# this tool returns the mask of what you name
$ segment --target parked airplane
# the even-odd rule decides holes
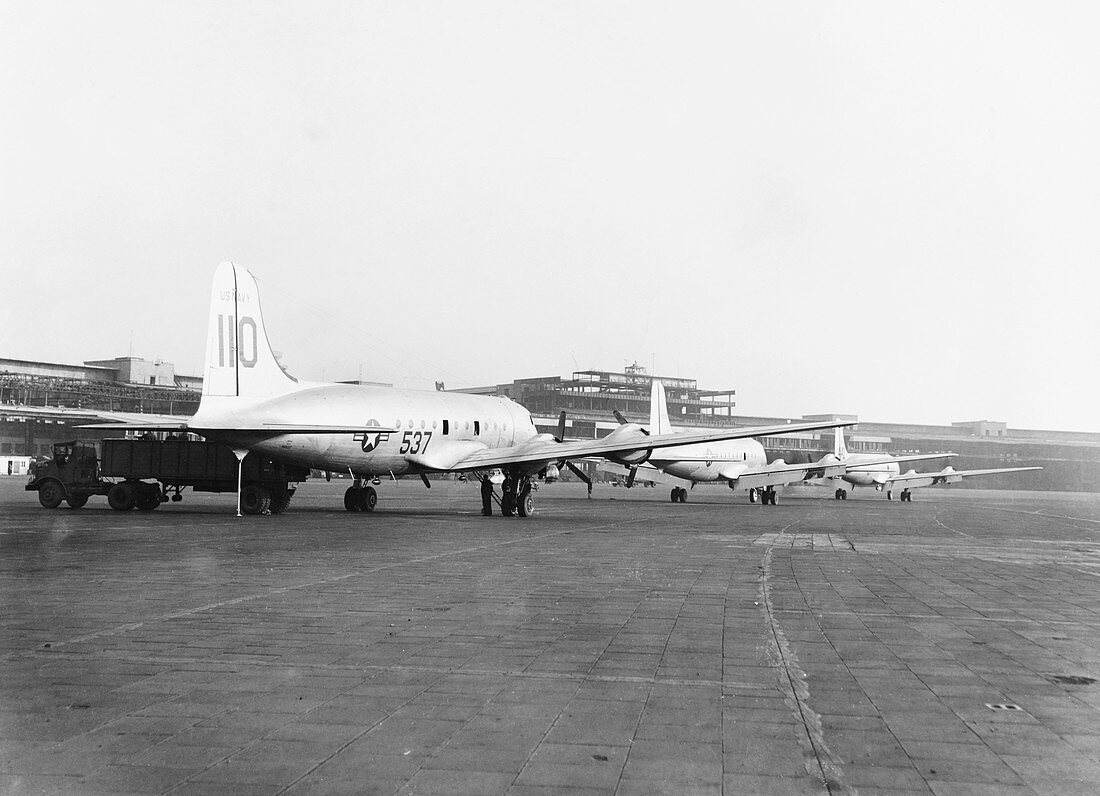
[[[768,463],[764,448],[757,440],[748,438],[702,443],[688,443],[685,431],[676,432],[670,424],[665,391],[661,382],[655,378],[652,383],[649,428],[649,434],[665,435],[683,433],[686,444],[655,450],[645,463],[627,463],[627,488],[634,484],[640,465],[645,467],[644,478],[653,479],[658,472],[689,482],[693,488],[696,483],[725,481],[731,489],[747,488],[750,501],[776,505],[778,498],[776,487],[809,479],[841,475],[845,470],[845,466],[826,457],[814,463],[790,464],[781,459]],[[804,424],[791,424],[771,427],[778,431],[753,436],[771,436],[803,430]],[[675,485],[670,492],[671,501],[683,503],[687,500],[687,488]],[[623,428],[629,425],[624,417],[616,410],[615,415]],[[851,425],[855,422],[847,422],[842,425]]]
[[[950,457],[956,454],[921,454],[899,457],[882,454],[827,454],[816,462],[787,464],[782,458],[767,464],[765,451],[760,443],[749,438],[716,443],[687,445],[665,448],[652,454],[646,463],[626,465],[628,472],[626,486],[632,486],[641,466],[648,479],[658,472],[690,482],[692,488],[696,483],[726,481],[731,489],[743,488],[748,490],[750,502],[777,505],[777,487],[808,480],[828,478],[847,478],[851,467],[858,462],[860,479],[864,472],[876,474],[880,471],[897,476],[897,462]],[[670,424],[663,384],[654,379],[651,394],[649,432],[662,434],[675,433]],[[676,485],[671,492],[671,502],[686,502],[687,489]],[[615,415],[620,424],[627,424],[626,419],[616,410]],[[779,427],[789,431],[797,430],[793,424]]]
[[[941,485],[960,482],[964,477],[1019,472],[1043,469],[1038,467],[996,468],[958,471],[949,466],[936,473],[918,473],[912,469],[901,475],[899,462],[951,457],[956,454],[934,454],[891,457],[890,461],[882,462],[880,454],[853,454],[848,452],[841,429],[836,428],[834,439],[833,457],[849,465],[847,471],[838,478],[853,486],[872,486],[878,491],[885,491],[888,500],[892,499],[894,489],[901,487],[900,501],[911,502],[913,489],[925,486]],[[839,486],[833,495],[837,499],[846,499],[848,490]]]
[[[504,473],[502,513],[527,517],[533,512],[532,477],[544,469],[566,465],[571,458],[602,456],[626,465],[640,464],[662,447],[850,425],[836,422],[715,430],[685,434],[652,433],[630,423],[599,440],[567,441],[537,431],[528,410],[507,398],[357,385],[309,383],[297,380],[282,368],[270,349],[255,279],[246,269],[225,261],[214,272],[203,389],[198,413],[187,419],[131,416],[119,427],[191,432],[232,447],[241,462],[250,449],[292,463],[329,471],[350,473],[355,479],[343,497],[347,511],[374,511],[378,493],[363,480],[383,476],[419,475],[430,488],[427,474],[449,472],[485,474],[498,468]],[[239,484],[238,501],[249,514],[265,511],[272,497],[262,486]]]

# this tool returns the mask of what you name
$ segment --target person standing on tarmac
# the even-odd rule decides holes
[[[492,516],[493,512],[492,508],[493,502],[494,488],[488,473],[485,473],[481,480],[482,512],[483,516]]]

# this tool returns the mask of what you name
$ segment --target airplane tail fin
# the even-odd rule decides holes
[[[223,262],[218,267],[213,278],[202,398],[259,400],[288,393],[296,389],[297,380],[284,371],[276,359],[269,343],[262,315],[256,282],[251,273],[231,262]]]
[[[650,434],[664,434],[672,431],[668,413],[666,394],[662,383],[655,378],[652,382],[649,430]]]
[[[843,429],[838,427],[834,429],[834,447],[833,454],[839,459],[843,459],[847,457],[848,453],[845,442],[843,433]]]

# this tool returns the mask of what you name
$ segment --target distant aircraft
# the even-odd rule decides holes
[[[652,382],[649,433],[664,436],[682,433],[685,444],[654,451],[645,463],[628,464],[626,487],[632,486],[638,476],[639,467],[645,467],[643,478],[654,480],[657,472],[690,482],[692,488],[697,483],[725,481],[731,489],[747,489],[751,502],[777,505],[777,487],[813,478],[822,478],[841,475],[847,470],[844,464],[825,457],[816,463],[788,464],[781,458],[769,464],[763,447],[756,439],[744,438],[702,443],[689,443],[687,431],[676,432],[670,424],[665,393],[662,383],[654,378]],[[805,424],[793,423],[771,427],[776,431],[752,436],[772,436],[804,430]],[[670,501],[684,503],[687,499],[687,489],[676,485],[670,492]],[[623,427],[629,424],[617,410],[614,415]],[[834,427],[853,425],[853,420]]]
[[[949,466],[936,473],[918,473],[912,469],[901,475],[899,463],[924,459],[947,458],[956,454],[950,453],[889,457],[889,461],[883,462],[881,454],[852,454],[847,451],[842,430],[837,428],[834,433],[834,457],[848,465],[847,472],[837,477],[853,486],[872,486],[878,491],[885,491],[888,500],[892,499],[894,489],[901,487],[900,501],[911,502],[913,489],[926,486],[943,485],[960,482],[964,477],[1041,470],[1041,466],[983,469],[958,471]],[[837,499],[846,499],[848,490],[839,486],[833,495]]]
[[[429,488],[428,474],[448,472],[486,474],[498,469],[503,472],[502,513],[527,517],[533,512],[532,477],[545,469],[567,465],[570,458],[601,456],[626,465],[640,464],[662,447],[850,425],[836,422],[715,430],[685,434],[656,434],[628,423],[600,440],[568,441],[537,431],[528,410],[504,397],[357,385],[301,382],[285,371],[272,353],[263,320],[256,281],[246,269],[225,261],[214,272],[203,388],[199,409],[192,418],[125,416],[123,424],[89,426],[191,432],[232,447],[240,462],[250,450],[315,469],[352,474],[354,482],[343,495],[347,511],[374,511],[378,493],[363,481],[381,476],[419,475]],[[239,484],[238,512],[243,502],[246,513],[259,513],[272,497],[262,486]]]
[[[768,464],[763,446],[754,439],[745,439],[670,447],[654,452],[644,464],[627,465],[626,487],[632,486],[641,467],[646,479],[654,479],[661,473],[690,482],[692,487],[697,483],[725,481],[731,489],[747,488],[750,502],[777,505],[777,487],[809,480],[849,478],[860,484],[875,485],[875,478],[898,477],[898,462],[914,461],[952,457],[954,453],[918,454],[897,457],[885,454],[838,454],[844,448],[841,427],[834,429],[840,441],[833,454],[827,454],[815,462],[787,464],[782,458]],[[662,384],[654,379],[651,394],[649,432],[662,434],[675,433],[669,422],[666,396]],[[687,488],[676,486],[671,491],[671,502],[687,502]],[[797,423],[778,427],[787,432],[799,430]],[[615,415],[620,424],[628,423],[617,410]],[[605,466],[605,471],[619,471]],[[836,493],[847,493],[843,488]]]

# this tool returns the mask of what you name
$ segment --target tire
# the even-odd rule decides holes
[[[270,514],[271,494],[265,487],[250,483],[243,488],[240,496],[242,513],[251,515]]]
[[[107,495],[108,502],[111,508],[117,511],[128,511],[134,509],[136,496],[134,488],[130,483],[125,482],[113,485]]]
[[[756,488],[752,488],[748,490],[749,494],[749,500],[752,505],[758,502],[759,496],[758,492]]]
[[[534,506],[532,493],[530,489],[526,489],[521,495],[518,502],[518,510],[519,516],[525,518],[533,515],[534,511]]]
[[[672,488],[670,498],[671,502],[675,503],[679,502],[679,488]]]
[[[159,488],[151,484],[142,484],[137,487],[135,498],[135,506],[139,511],[146,512],[159,508],[160,502],[160,493]]]
[[[360,510],[366,512],[373,512],[376,507],[378,498],[376,490],[370,486],[362,488],[359,498]]]
[[[888,490],[887,489],[886,496],[888,501],[890,501],[893,499],[892,496],[892,491]]]
[[[358,512],[362,510],[359,493],[361,490],[354,487],[350,487],[345,491],[344,498],[344,505],[346,510],[350,512]]]
[[[75,509],[81,508],[86,505],[89,499],[89,495],[85,494],[71,494],[65,499],[70,508]]]
[[[686,488],[680,488],[679,501],[682,505],[687,502],[688,492]]]
[[[272,500],[270,509],[273,514],[282,514],[288,507],[295,490],[291,488],[284,486],[273,491]]]
[[[47,480],[38,488],[38,498],[40,503],[44,508],[53,509],[57,508],[61,503],[65,496],[65,491],[62,485],[58,481],[52,480]]]

